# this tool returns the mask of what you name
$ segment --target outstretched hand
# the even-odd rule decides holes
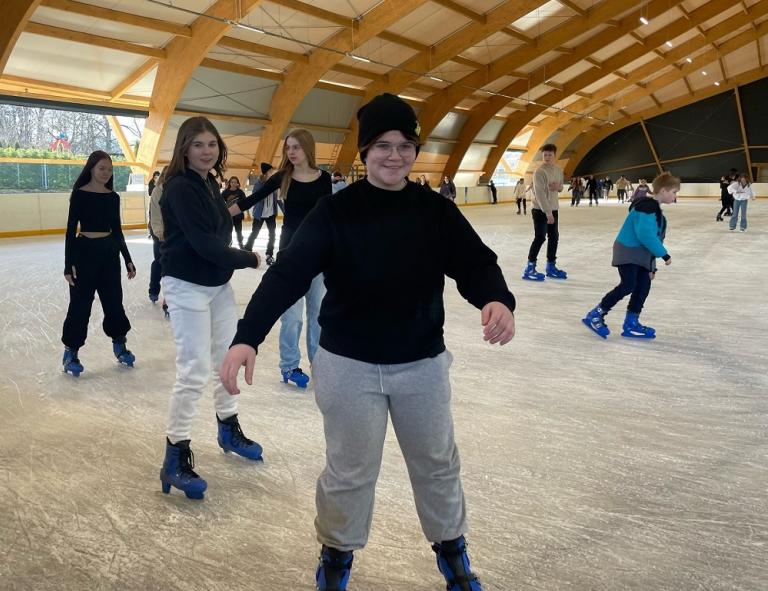
[[[481,312],[481,323],[483,327],[483,338],[491,344],[497,344],[504,345],[511,341],[515,333],[515,325],[514,316],[507,306],[499,302],[494,301],[489,303],[484,306]]]
[[[235,395],[241,393],[237,386],[237,377],[241,367],[245,365],[245,380],[248,385],[252,385],[256,351],[253,347],[243,344],[237,344],[230,348],[225,357],[219,372],[220,379],[227,392],[231,395]]]

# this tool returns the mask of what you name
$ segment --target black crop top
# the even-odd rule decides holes
[[[79,232],[110,232],[124,258],[126,266],[132,262],[121,228],[120,213],[120,196],[116,193],[98,193],[76,189],[71,194],[65,241],[65,274],[72,274],[71,268],[74,263],[75,241],[79,225]]]

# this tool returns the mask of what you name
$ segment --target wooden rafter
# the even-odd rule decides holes
[[[116,116],[108,115],[107,120],[116,138],[125,158],[129,162],[136,162],[136,157],[133,149],[126,137],[123,129]],[[143,167],[137,166],[132,166],[131,168],[133,173],[139,173],[143,172]]]
[[[743,142],[743,147],[747,164],[749,179],[750,177],[750,182],[754,182],[752,171],[752,166],[748,140],[741,101],[739,90],[738,87],[734,89],[734,94],[736,102],[740,128]]]
[[[97,5],[69,0],[42,0],[41,5],[46,7],[73,14],[77,14],[109,21],[181,36],[191,37],[190,27],[158,19],[150,18],[130,13],[102,7]]]
[[[224,36],[218,43],[219,46],[237,50],[293,62],[308,63],[309,57],[305,54],[281,49],[267,45],[252,42],[232,37]]]
[[[3,7],[3,17],[0,21],[0,74],[4,73],[5,67],[19,37],[21,33],[27,25],[30,18],[39,4],[41,0],[18,0]]]
[[[161,59],[165,58],[166,54],[164,49],[149,47],[117,39],[67,29],[33,22],[29,22],[24,31],[25,33],[53,38],[93,46],[103,47],[107,49],[130,53]]]
[[[149,58],[139,67],[110,91],[111,100],[116,100],[123,96],[130,88],[145,76],[158,65],[159,61],[154,58]]]
[[[513,38],[517,39],[526,43],[532,43],[532,38],[526,35],[517,29],[511,26],[501,29],[501,32]]]
[[[570,9],[580,16],[586,16],[587,11],[583,9],[576,4],[570,0],[557,0],[560,4]]]
[[[659,173],[661,173],[663,169],[659,160],[658,154],[649,133],[644,119],[640,118],[640,124],[642,129],[646,140],[655,162]],[[661,108],[661,104],[657,104],[657,107]]]
[[[439,5],[476,22],[485,24],[486,20],[485,15],[480,14],[468,8],[467,7],[452,0],[431,0]]]

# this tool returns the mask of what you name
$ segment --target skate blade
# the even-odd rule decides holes
[[[655,334],[651,335],[642,335],[625,332],[621,332],[621,336],[627,338],[642,339],[646,340],[655,339],[656,335]]]
[[[596,330],[586,318],[582,318],[582,323],[589,328],[589,330],[600,337],[607,340],[607,336],[611,333],[609,332],[605,333],[607,334],[602,334]]]
[[[525,276],[526,275],[522,276],[523,281],[524,280],[537,282],[541,282],[545,280],[545,277],[537,277]]]

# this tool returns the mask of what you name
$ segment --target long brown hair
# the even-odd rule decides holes
[[[215,126],[206,117],[196,116],[185,120],[179,128],[171,160],[167,167],[165,178],[169,179],[186,171],[187,167],[187,159],[186,155],[191,145],[197,136],[205,132],[210,132],[215,136],[219,149],[219,156],[212,169],[216,177],[223,181],[223,174],[226,169],[227,149],[225,144]]]
[[[291,181],[294,168],[287,155],[287,139],[292,138],[298,141],[307,158],[308,167],[317,170],[315,151],[315,140],[311,133],[307,130],[302,128],[291,130],[286,136],[282,147],[283,156],[279,169],[283,174],[280,190],[281,199],[285,200],[287,196],[287,191]]]
[[[105,159],[109,160],[112,164],[112,160],[109,154],[101,150],[96,150],[90,154],[83,169],[73,185],[73,190],[76,190],[89,183],[92,179],[92,169],[101,161]],[[113,190],[114,176],[113,174],[105,185],[109,190]]]

